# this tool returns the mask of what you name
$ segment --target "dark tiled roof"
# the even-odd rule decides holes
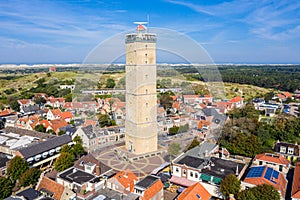
[[[88,125],[90,126],[82,127],[82,131],[87,135],[89,139],[95,138],[96,136],[96,135],[93,131],[93,126],[92,125]]]
[[[66,126],[59,129],[66,132],[65,133],[69,135],[73,135],[76,131],[77,130],[76,127],[70,126]]]
[[[25,106],[22,108],[25,113],[32,112],[37,112],[39,109],[39,105],[33,105],[29,106]]]
[[[154,175],[149,175],[137,183],[136,184],[135,186],[142,188],[147,189],[151,186],[156,182],[161,179],[158,178],[160,177],[152,176]]]
[[[5,155],[1,153],[0,156],[0,168],[5,167],[7,162],[10,160],[5,156]]]
[[[72,140],[71,136],[64,134],[64,135],[56,137],[40,143],[24,148],[18,151],[26,158],[26,159],[49,150],[59,147],[70,142],[72,142]]]
[[[22,191],[16,194],[18,196],[22,197],[22,196],[26,199],[30,200],[35,199],[40,196],[41,196],[41,193],[37,190],[30,188],[27,189]]]
[[[185,165],[190,167],[197,168],[203,163],[204,163],[204,159],[202,159],[194,157],[188,155],[180,159],[177,163],[178,164],[185,164]]]
[[[206,108],[202,109],[203,113],[207,116],[215,116],[220,114],[215,110],[217,109],[211,108]]]
[[[22,135],[26,135],[39,138],[41,139],[45,139],[52,138],[56,137],[56,136],[49,134],[38,132],[37,131],[33,131],[25,129],[14,127],[6,127],[6,128],[2,130],[6,133],[10,133],[10,132]]]
[[[202,113],[203,111],[204,115],[208,117],[213,116],[212,122],[216,123],[217,124],[218,124],[225,121],[226,119],[226,115],[220,114],[216,109],[212,108],[204,108],[203,110],[202,108]]]
[[[240,174],[243,169],[245,165],[246,164],[235,162],[236,161],[221,159],[222,158],[211,157],[210,162],[211,162],[210,167],[211,168],[206,168],[201,170],[201,173],[206,174],[223,179],[224,178],[228,175],[231,174],[236,174],[236,170],[238,170],[238,174]]]
[[[68,170],[60,174],[59,177],[72,183],[73,182],[75,182],[79,184],[83,184],[90,181],[95,178],[95,176],[91,174],[85,172],[81,170],[76,169],[72,167]]]

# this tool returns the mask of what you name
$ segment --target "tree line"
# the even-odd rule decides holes
[[[265,152],[272,152],[273,143],[278,140],[293,143],[300,142],[299,132],[300,130],[300,119],[291,115],[286,114],[282,114],[278,115],[269,123],[258,121],[259,116],[260,112],[254,108],[253,104],[249,103],[245,107],[240,109],[236,108],[229,112],[228,116],[230,119],[228,123],[226,123],[218,140],[218,143],[222,146],[228,149],[230,153],[249,157],[253,157],[257,154]]]

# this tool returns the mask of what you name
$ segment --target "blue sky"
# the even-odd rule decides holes
[[[300,63],[300,0],[235,0],[231,1],[213,0],[146,0],[129,0],[103,1],[83,0],[53,1],[55,0],[25,1],[18,0],[16,1],[0,1],[0,63],[81,63],[91,50],[102,41],[114,35],[134,28],[133,21],[145,21],[150,15],[150,26],[175,30],[187,35],[204,47],[216,63]]]

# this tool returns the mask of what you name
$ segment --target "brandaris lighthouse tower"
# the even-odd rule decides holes
[[[126,133],[125,139],[126,141],[126,149],[137,155],[145,154],[152,152],[157,151],[157,108],[156,79],[156,34],[149,33],[144,25],[144,22],[136,22],[138,25],[136,29],[136,33],[127,34],[125,44],[126,42],[126,125],[125,123]]]

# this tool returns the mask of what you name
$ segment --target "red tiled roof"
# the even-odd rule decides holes
[[[12,114],[11,113],[10,109],[6,109],[0,112],[0,117],[10,115],[8,114]]]
[[[211,196],[209,192],[198,182],[197,183],[191,186],[186,189],[178,196],[177,200],[199,200],[199,196],[201,199],[202,200],[209,200]]]
[[[106,165],[100,161],[95,158],[92,154],[88,153],[87,155],[83,156],[78,160],[75,162],[74,167],[78,169],[84,170],[84,164],[92,163],[99,167],[99,171],[97,173],[97,168],[96,166],[92,173],[97,175],[98,177],[101,174],[106,172],[111,169],[111,168]],[[84,163],[83,165],[82,162]]]
[[[163,184],[160,179],[157,181],[147,189],[144,192],[143,198],[142,196],[141,199],[143,200],[148,200],[152,198],[154,196],[160,191],[163,189]]]
[[[66,102],[63,106],[63,108],[72,108],[73,106],[72,107],[72,102]]]
[[[47,101],[52,102],[50,103],[55,103],[57,101],[61,103],[65,102],[65,98],[56,98],[52,96],[51,95],[48,99],[47,97]]]
[[[197,125],[198,129],[202,129],[204,125],[205,126],[209,126],[211,123],[211,122],[204,120],[200,120],[198,123],[198,127]]]
[[[291,97],[292,97],[292,94],[288,92],[284,92],[282,93],[286,98]]]
[[[228,102],[235,103],[239,102],[243,100],[244,99],[239,96],[237,96],[233,98]]]
[[[60,115],[62,113],[60,109],[56,108],[58,109],[53,109],[49,111],[51,111],[53,115]]]
[[[39,121],[39,124],[43,125],[46,129],[50,126],[51,126],[48,120],[43,120]]]
[[[66,102],[63,107],[64,108],[80,109],[86,108],[87,109],[94,107],[96,108],[99,107],[99,103],[94,101],[91,101],[87,102]]]
[[[68,124],[65,120],[61,119],[53,119],[55,120],[51,120],[50,123],[52,128],[54,132],[57,132],[57,130],[65,126],[68,126]]]
[[[297,165],[296,166],[294,172],[293,182],[292,186],[292,190],[291,195],[292,193],[292,198],[299,199],[300,199],[300,162],[299,162],[295,164]]]
[[[262,177],[246,177],[244,180],[244,182],[249,183],[255,185],[259,185],[266,184],[274,186],[276,189],[280,191],[282,196],[284,197],[285,195],[287,183],[287,181],[284,176],[283,174],[279,173],[278,179],[276,180],[275,178],[274,182],[271,181],[265,178],[264,177],[266,172],[268,168],[269,167],[265,167],[264,171],[261,176]]]
[[[65,119],[73,118],[73,114],[69,111],[65,111],[67,112],[63,112],[59,114],[60,118]]]
[[[286,97],[284,95],[280,94],[276,94],[277,97],[281,99],[284,99]]]
[[[290,163],[289,162],[285,157],[279,154],[277,155],[268,153],[265,153],[261,154],[257,154],[254,159],[254,160],[258,159],[256,160],[263,160],[269,162],[277,163],[278,164],[282,164],[286,166],[287,167],[288,167]]]
[[[43,175],[42,179],[37,188],[37,190],[40,190],[44,188],[45,189],[53,193],[54,195],[53,194],[54,199],[59,200],[60,200],[62,195],[64,191],[64,186],[44,176]]]
[[[174,183],[178,185],[180,185],[186,187],[193,185],[196,183],[197,183],[197,182],[189,180],[185,178],[183,178],[176,176],[173,175],[170,180],[170,182]]]
[[[180,109],[180,102],[174,102],[172,105],[173,108]]]
[[[194,99],[199,98],[199,95],[183,95],[183,98],[186,99]]]
[[[52,72],[56,71],[56,68],[55,67],[51,67],[48,69]]]
[[[121,184],[122,184],[124,188],[128,188],[129,185],[130,188],[130,192],[133,192],[134,188],[134,184],[138,179],[138,178],[134,173],[129,170],[126,170],[119,172],[114,176],[120,183]]]
[[[172,99],[174,102],[177,98],[178,97],[173,95],[169,97],[173,98]]]
[[[221,101],[219,102],[217,102],[216,105],[217,108],[226,108],[228,106],[227,102]]]
[[[23,105],[26,104],[30,104],[31,102],[31,100],[29,99],[20,99],[22,100],[18,100],[18,103]]]
[[[98,121],[94,120],[87,119],[83,125],[81,126],[85,127],[90,125],[95,126],[96,126],[97,122]]]

